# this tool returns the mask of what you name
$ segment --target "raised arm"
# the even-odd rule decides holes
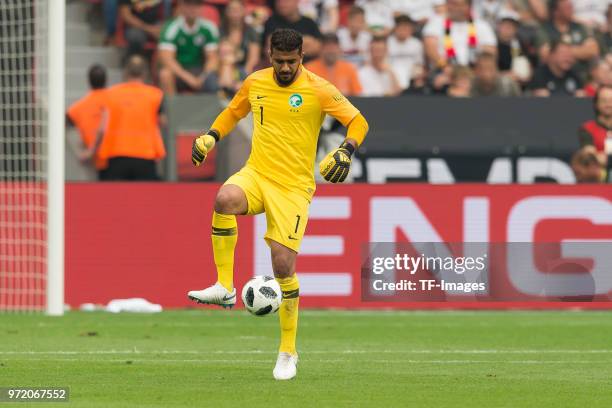
[[[363,115],[360,112],[349,124],[347,128],[347,135],[345,141],[351,144],[355,148],[361,145],[366,136],[369,129],[369,125],[367,121]]]
[[[364,140],[369,129],[368,123],[361,113],[332,85],[328,83],[321,87],[319,97],[323,111],[340,121],[343,125],[347,127],[347,137],[339,147],[329,152],[321,162],[319,166],[320,173],[326,181],[334,183],[344,182],[349,173],[351,162],[351,157],[357,148]]]
[[[249,97],[249,91],[252,79],[249,76],[244,82],[242,86],[230,102],[228,106],[219,114],[207,132],[194,140],[192,150],[192,162],[196,167],[201,165],[205,160],[207,155],[214,147],[216,143],[229,134],[240,120],[247,115],[251,108]]]

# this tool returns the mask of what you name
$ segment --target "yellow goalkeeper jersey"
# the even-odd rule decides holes
[[[332,84],[302,67],[300,74],[292,84],[286,87],[279,86],[275,81],[273,67],[254,72],[245,81],[228,106],[235,116],[241,118],[247,115],[250,110],[253,114],[254,126],[251,153],[246,165],[258,173],[288,188],[302,192],[310,200],[315,190],[314,174],[313,173],[318,137],[325,114],[329,114],[346,126],[360,113]]]

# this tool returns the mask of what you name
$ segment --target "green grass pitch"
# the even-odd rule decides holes
[[[258,318],[241,311],[198,309],[148,315],[71,312],[60,318],[31,315],[0,315],[0,386],[70,386],[70,403],[0,404],[0,408],[11,406],[62,407],[305,407],[612,407],[612,315],[608,312],[379,312],[303,311],[300,316],[298,378],[288,382],[274,382],[271,372],[275,361],[278,341],[278,316]]]

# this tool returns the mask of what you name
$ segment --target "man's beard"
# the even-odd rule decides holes
[[[288,85],[292,83],[294,79],[297,72],[297,71],[287,80],[285,80],[281,78],[280,74],[276,73],[276,78],[279,84],[284,85]]]

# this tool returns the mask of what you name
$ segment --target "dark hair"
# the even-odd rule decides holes
[[[548,0],[548,5],[549,19],[552,19],[553,16],[552,15],[557,9],[562,0]]]
[[[223,35],[227,36],[229,33],[229,21],[227,15],[227,10],[230,3],[236,3],[240,4],[243,8],[244,9],[245,7],[242,0],[229,0],[225,6],[221,19],[220,30]],[[242,28],[244,31],[246,24],[243,17],[241,24]]]
[[[452,67],[451,77],[451,81],[453,81],[457,80],[461,78],[469,78],[469,79],[473,78],[474,74],[472,70],[469,66],[456,65]]]
[[[600,66],[603,65],[607,65],[607,61],[601,58],[594,58],[596,59],[591,60],[588,65],[588,71],[591,72],[596,69]]]
[[[326,33],[328,34],[324,34],[321,39],[322,44],[339,44],[339,40],[337,35],[334,33]]]
[[[397,15],[394,19],[395,23],[395,25],[406,24],[415,24],[415,21],[409,17],[410,16],[403,14],[399,14],[401,15]]]
[[[89,67],[88,74],[88,78],[91,89],[98,89],[105,88],[107,80],[107,75],[105,67],[99,64],[95,64]]]
[[[561,40],[552,40],[550,44],[550,53],[552,53],[556,52],[559,47],[564,46],[571,46],[571,44],[569,42]]]
[[[607,90],[612,90],[612,86],[608,85],[601,85],[597,90],[595,95],[593,99],[593,104],[596,115],[599,116],[600,113],[598,107],[598,103],[600,96],[600,95],[604,90],[609,89]]]
[[[352,6],[349,11],[348,16],[349,18],[354,16],[357,15],[365,15],[365,11],[362,7],[358,6]]]
[[[140,55],[132,55],[128,60],[125,67],[125,73],[128,78],[136,78],[145,79],[147,72],[147,63],[144,57]]]
[[[270,51],[275,50],[283,52],[290,52],[296,50],[298,50],[300,54],[302,51],[303,39],[301,34],[295,30],[291,29],[280,28],[275,30],[272,34],[270,44]]]
[[[477,55],[475,63],[477,64],[481,62],[482,61],[490,61],[497,65],[497,57],[493,53],[485,51],[486,52],[482,52]]]
[[[372,37],[370,43],[380,42],[387,43],[387,37],[382,35],[376,35]]]

